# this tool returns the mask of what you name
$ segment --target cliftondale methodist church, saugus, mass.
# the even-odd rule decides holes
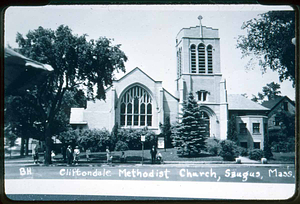
[[[146,127],[158,134],[160,133],[159,124],[164,124],[167,118],[169,119],[171,124],[176,122],[181,111],[183,101],[187,99],[188,93],[192,92],[200,107],[201,113],[201,117],[205,119],[210,137],[214,137],[222,140],[227,138],[227,123],[232,114],[236,114],[236,125],[239,141],[239,145],[246,148],[258,148],[263,149],[264,135],[267,135],[267,112],[269,109],[242,96],[237,94],[227,94],[226,86],[226,82],[222,77],[220,61],[220,41],[218,29],[202,26],[201,21],[202,17],[199,16],[200,25],[195,27],[186,28],[182,28],[177,35],[176,40],[177,62],[177,84],[176,95],[173,95],[163,88],[162,81],[157,81],[149,76],[139,68],[134,69],[118,80],[114,81],[112,86],[106,89],[106,100],[88,101],[86,108],[71,108],[70,124],[74,127],[80,128],[99,129],[105,128],[111,131],[116,122],[122,128],[141,128]]]

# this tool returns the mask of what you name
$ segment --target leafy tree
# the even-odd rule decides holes
[[[17,137],[16,133],[15,135],[13,130],[12,127],[13,126],[7,125],[4,129],[5,140],[3,141],[5,142],[4,145],[10,147],[10,148],[16,146],[15,145],[15,142],[17,138]],[[11,156],[11,152],[12,154],[11,148],[10,150],[10,158]]]
[[[267,100],[272,100],[282,92],[280,90],[279,92],[280,86],[280,84],[272,82],[263,87],[263,95],[267,97],[269,99]]]
[[[238,135],[236,125],[236,117],[233,113],[233,115],[231,115],[230,120],[228,122],[228,128],[227,135],[227,139],[232,141],[234,142],[238,142]]]
[[[173,131],[173,143],[175,147],[179,147],[181,155],[186,155],[191,156],[199,153],[206,148],[205,145],[205,141],[207,137],[205,133],[206,129],[203,119],[200,116],[200,109],[192,93],[189,93],[187,101],[184,101],[182,111],[181,120],[178,124],[174,133]]]
[[[294,151],[295,143],[295,115],[290,113],[286,111],[282,111],[278,113],[277,112],[276,117],[278,117],[280,125],[280,129],[276,134],[275,136],[276,138],[274,142],[274,138],[272,138],[273,140],[273,142],[281,143],[282,149],[282,151]]]
[[[278,72],[280,80],[292,80],[295,84],[295,47],[291,42],[295,35],[295,15],[294,11],[271,11],[259,15],[259,18],[255,18],[243,23],[242,29],[247,31],[247,35],[242,35],[238,37],[237,44],[237,48],[241,49],[243,57],[251,56],[250,61],[258,60],[263,72],[264,72],[268,69]]]
[[[254,102],[258,102],[258,99],[260,99],[256,96],[252,94],[252,99],[250,99]]]
[[[61,108],[64,96],[67,90],[73,91],[86,90],[87,99],[105,99],[105,87],[112,84],[114,70],[125,72],[124,62],[128,59],[122,50],[120,50],[120,45],[112,45],[109,39],[101,37],[97,40],[93,40],[87,41],[86,35],[78,36],[73,34],[71,29],[67,26],[61,25],[55,31],[41,27],[35,30],[28,32],[25,38],[18,32],[16,40],[19,46],[18,51],[25,56],[42,63],[49,64],[54,68],[53,72],[41,86],[32,89],[29,93],[36,104],[36,108],[40,114],[41,121],[44,128],[44,133],[46,148],[45,164],[51,163],[51,132],[55,118]]]
[[[33,138],[36,139],[40,137],[41,133],[41,127],[37,125],[40,122],[39,113],[35,111],[34,107],[31,106],[32,102],[31,98],[26,95],[21,96],[5,96],[5,112],[4,110],[5,117],[5,126],[9,128],[11,133],[17,136],[21,137],[21,142],[20,155],[24,157],[24,153],[28,156],[28,150],[29,138]],[[9,137],[10,134],[7,134],[4,136]]]
[[[267,97],[269,101],[274,99],[281,94],[280,88],[280,84],[272,82],[265,85],[262,89],[262,93],[260,92],[258,92],[258,97],[254,96],[256,95],[251,95],[254,97],[251,100],[255,102],[262,101],[263,101],[265,97]]]

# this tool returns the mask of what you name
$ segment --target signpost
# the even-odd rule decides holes
[[[158,149],[164,149],[165,147],[165,138],[163,137],[158,137],[157,144]]]
[[[141,136],[142,148],[142,164],[143,166],[144,154],[144,148],[145,136]]]

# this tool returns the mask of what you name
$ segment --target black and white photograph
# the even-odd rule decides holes
[[[296,194],[295,143],[295,115],[296,111],[295,78],[296,55],[295,12],[291,6],[249,5],[191,5],[58,5],[36,6],[11,6],[6,9],[4,20],[4,193],[11,201],[71,201],[172,200],[289,200]]]

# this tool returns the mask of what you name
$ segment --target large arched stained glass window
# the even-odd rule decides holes
[[[121,126],[152,126],[152,99],[150,95],[146,90],[139,86],[135,86],[131,88],[130,88],[123,96],[120,101],[120,122]]]

